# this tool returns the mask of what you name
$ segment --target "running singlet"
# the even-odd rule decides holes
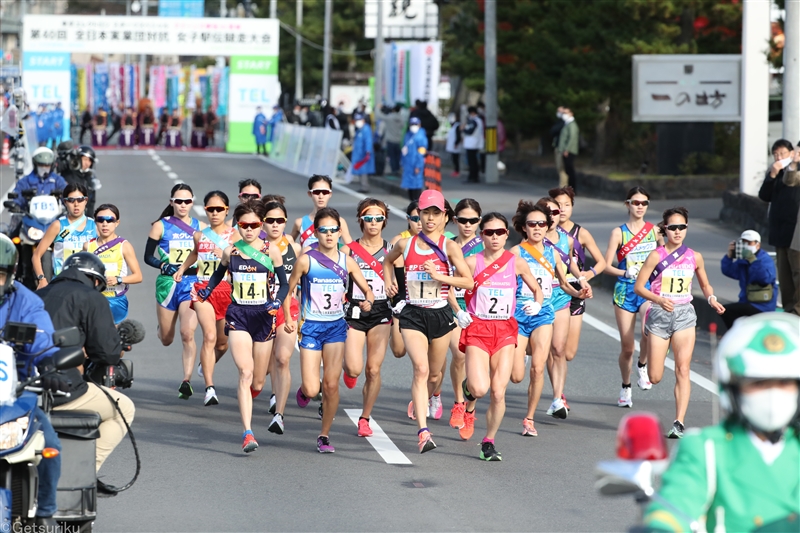
[[[691,302],[693,298],[691,292],[692,283],[696,268],[696,260],[692,249],[687,248],[686,252],[674,262],[662,271],[651,284],[650,290],[655,294],[670,300],[675,304],[685,304]],[[669,254],[664,246],[655,249],[659,255],[659,261],[664,260]]]
[[[70,224],[66,216],[63,216],[58,219],[60,226],[59,233],[54,240],[53,245],[53,259],[54,275],[60,274],[64,262],[67,258],[75,253],[82,251],[84,244],[97,237],[96,224],[92,218],[84,217],[85,221],[85,228],[81,231],[77,229],[68,230]]]
[[[559,283],[553,277],[547,269],[543,266],[520,245],[520,253],[522,258],[527,262],[531,272],[541,287],[545,305],[549,300],[553,293],[553,285]],[[520,301],[529,301],[534,299],[533,293],[520,277],[517,278],[517,285],[516,298]],[[543,257],[551,266],[554,270],[555,260],[555,252],[551,246],[544,245]]]
[[[309,228],[313,226],[313,221],[309,215],[305,215],[301,221],[300,236],[302,236]],[[307,247],[313,244],[318,242],[318,240],[312,231],[309,236],[304,240],[303,240],[298,243],[303,247]]]
[[[130,273],[128,266],[124,259],[123,252],[123,244],[127,241],[123,240],[110,248],[102,252],[98,256],[105,266],[105,273],[106,277],[125,277]],[[124,295],[128,290],[129,286],[126,284],[119,284],[101,293],[108,298]],[[96,238],[88,242],[87,250],[92,253],[100,247]]]
[[[193,234],[189,234],[182,229],[170,223],[166,219],[161,219],[163,229],[163,233],[159,243],[159,250],[162,262],[166,261],[170,264],[179,266],[183,264],[190,253],[194,248]],[[189,224],[195,231],[200,231],[200,224],[198,220],[192,218]]]
[[[463,246],[462,249],[465,258],[479,253],[484,250],[484,246],[482,242],[479,242],[478,244],[465,251]],[[457,298],[464,299],[466,289],[462,289],[457,287],[453,287],[454,294]],[[450,274],[453,275],[453,273]]]
[[[629,265],[636,265],[640,267],[646,260],[649,253],[656,249],[658,245],[657,240],[657,228],[654,226],[644,237],[626,256],[618,265],[618,269],[626,271]],[[626,244],[636,235],[629,230],[626,224],[620,227],[622,234],[622,241],[620,248]],[[633,284],[637,280],[627,278],[624,276],[619,276],[618,281],[625,283]]]
[[[515,314],[517,283],[515,265],[516,255],[505,266],[503,270],[495,273],[487,280],[477,288],[474,296],[467,307],[467,311],[474,316],[486,320],[508,320]],[[476,275],[482,272],[487,267],[483,253],[476,257],[475,271]]]
[[[237,248],[233,247],[230,258],[229,270],[232,278],[232,291],[231,296],[232,302],[241,305],[265,305],[271,293],[269,291],[274,275],[264,265],[253,259],[245,259]],[[267,256],[269,255],[269,244],[265,243],[260,251]]]
[[[387,298],[385,288],[384,280],[362,259],[358,255],[351,251],[351,257],[355,260],[372,291],[376,301],[385,301]],[[364,301],[366,297],[359,287],[355,285],[351,277],[348,284],[347,299],[353,301]],[[382,248],[372,255],[381,267],[382,266],[385,256],[392,247],[388,242],[384,240]]]
[[[216,248],[224,249],[212,241],[205,233],[205,231],[213,231],[207,228],[201,235],[198,245],[197,278],[199,282],[208,282],[219,265],[221,258],[214,254]],[[226,241],[227,245],[231,245],[233,241],[232,237],[237,230],[234,228],[229,228],[221,234],[217,234],[219,239]]]
[[[297,256],[294,248],[284,236],[283,237],[279,244],[282,256],[282,260],[287,279],[290,278],[295,264],[297,260]],[[272,287],[272,296],[274,299],[277,295],[280,285],[279,281],[276,276],[273,282]],[[289,297],[293,297],[291,294]]]
[[[565,255],[569,253],[569,235],[558,231],[559,238],[557,242],[552,243],[565,254]],[[566,277],[569,272],[569,267],[566,261],[562,260],[561,263],[562,269]],[[559,284],[557,290],[562,291]],[[574,275],[571,280],[575,281]],[[557,251],[553,250],[555,253],[559,253]]]
[[[433,280],[429,274],[423,270],[423,264],[429,259],[434,262],[437,272],[448,275],[450,266],[439,259],[432,249],[423,251],[418,248],[417,243],[419,237],[416,235],[407,241],[406,247],[403,253],[405,268],[406,290],[406,302],[417,307],[432,308],[440,308],[447,305],[447,300],[449,285]],[[439,240],[438,245],[444,252],[447,238],[443,235]]]
[[[573,248],[572,260],[576,263],[578,270],[583,271],[584,267],[584,261],[582,261],[577,249],[579,245],[579,238],[578,236],[580,232],[581,226],[577,224],[574,224],[572,229],[566,234],[573,238],[574,243]],[[568,269],[566,278],[569,283],[577,283],[578,281],[572,273]]]
[[[346,290],[345,284],[335,272],[323,266],[313,257],[309,256],[309,268],[308,273],[302,276],[301,305],[304,320],[319,321],[334,321],[344,317],[343,301]],[[347,272],[346,254],[338,252],[338,265]]]

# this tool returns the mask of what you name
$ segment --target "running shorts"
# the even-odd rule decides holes
[[[300,329],[298,343],[301,348],[312,350],[321,351],[326,344],[340,343],[344,343],[347,337],[348,325],[344,318],[341,318],[333,321],[304,321]]]
[[[367,313],[360,311],[360,315],[357,319],[352,317],[354,310],[358,305],[357,301],[350,302],[346,315],[349,327],[358,331],[367,332],[373,328],[380,325],[392,325],[392,310],[387,300],[375,302],[374,306],[371,311]]]
[[[456,321],[451,307],[447,306],[439,308],[424,308],[409,304],[403,308],[399,318],[400,330],[406,329],[418,331],[424,334],[429,341],[448,335],[456,326]]]
[[[226,322],[225,327],[225,334],[229,335],[231,331],[243,331],[249,333],[254,342],[265,342],[273,339],[275,335],[275,317],[264,305],[240,305],[232,302],[228,307],[225,318]]]
[[[632,313],[637,313],[642,305],[648,301],[634,292],[634,283],[628,283],[617,281],[614,288],[613,303],[622,310]],[[649,289],[649,282],[647,285]]]
[[[197,281],[196,276],[188,276],[184,275],[181,282],[175,282],[172,276],[162,275],[158,275],[156,282],[156,298],[158,305],[171,311],[177,311],[179,306],[182,302],[191,300],[191,291],[192,287]]]
[[[128,314],[128,301],[127,296],[123,295],[121,296],[116,296],[107,298],[115,324],[118,324],[127,318]]]
[[[573,297],[570,303],[570,316],[576,316],[581,315],[585,313],[585,305],[586,303],[584,299]],[[576,282],[570,283],[573,288],[579,291],[582,289],[580,283]]]
[[[685,304],[675,305],[673,312],[668,312],[658,305],[652,305],[647,313],[645,321],[645,328],[648,333],[651,333],[663,339],[668,339],[675,333],[682,330],[695,327],[697,322],[696,312],[690,302]]]
[[[472,323],[466,328],[462,330],[459,341],[459,349],[462,353],[466,351],[467,346],[474,346],[486,352],[491,356],[498,352],[501,348],[511,345],[516,346],[518,338],[518,326],[517,321],[513,317],[508,320],[487,320],[474,317]]]
[[[232,288],[230,284],[227,280],[222,280],[214,290],[206,301],[212,305],[215,313],[215,320],[219,321],[225,318],[228,307],[231,302],[231,292]],[[196,282],[194,285],[195,292],[207,288],[208,282]],[[199,299],[193,298],[190,307],[194,310],[194,305]]]
[[[299,301],[293,297],[290,306],[290,315],[292,320],[296,322],[299,316]],[[285,316],[282,305],[277,314],[276,325],[278,327],[284,326],[285,322]]]
[[[571,301],[572,297],[559,287],[554,287],[550,301],[555,313],[569,306]]]
[[[531,316],[526,315],[522,309],[523,305],[518,300],[514,317],[518,325],[518,335],[529,338],[534,330],[542,326],[553,324],[555,317],[555,312],[552,305],[548,302],[543,305],[541,310],[537,315]]]

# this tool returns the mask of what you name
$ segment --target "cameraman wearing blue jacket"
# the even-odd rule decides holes
[[[775,311],[777,303],[776,268],[773,260],[768,253],[761,249],[761,238],[759,233],[753,230],[746,230],[741,234],[742,248],[742,259],[734,259],[735,247],[735,242],[730,243],[727,255],[723,256],[721,263],[722,273],[729,278],[738,279],[740,288],[738,303],[726,304],[726,312],[720,316],[729,330],[736,319],[745,316],[751,316],[759,313]]]

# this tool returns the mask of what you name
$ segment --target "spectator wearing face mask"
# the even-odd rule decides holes
[[[424,164],[428,146],[427,138],[425,130],[421,129],[421,120],[417,117],[412,117],[409,122],[409,129],[405,136],[404,145],[401,150],[402,156],[403,175],[401,183],[401,187],[408,190],[409,198],[412,201],[418,200],[424,187]]]
[[[564,109],[563,105],[557,108],[556,114],[557,122],[552,126],[550,131],[551,139],[551,144],[554,150],[556,170],[557,170],[559,177],[559,187],[562,188],[568,186],[568,177],[564,169],[564,164],[563,153],[559,151],[558,146],[561,131],[565,124],[563,117]]]
[[[375,161],[372,130],[369,124],[366,124],[365,115],[356,112],[353,117],[355,128],[355,137],[353,143],[353,149],[351,158],[352,162],[352,175],[360,177],[360,187],[358,192],[365,193],[369,192],[369,174],[375,174]]]
[[[477,107],[471,106],[468,110],[469,117],[466,124],[462,124],[464,138],[463,145],[466,152],[469,171],[468,179],[464,183],[479,183],[479,172],[480,168],[479,155],[479,151],[483,149],[484,145],[484,124],[482,120],[478,115]]]
[[[450,123],[450,128],[447,135],[446,142],[446,150],[451,156],[453,167],[452,177],[458,177],[460,173],[460,160],[462,149],[462,138],[461,123],[458,119],[455,113],[450,113],[448,119]]]
[[[735,257],[736,242],[731,242],[727,254],[721,259],[721,269],[723,274],[728,277],[739,281],[740,290],[738,302],[725,305],[725,313],[720,316],[729,330],[735,320],[744,316],[751,316],[759,313],[775,311],[777,303],[776,270],[773,260],[768,253],[761,249],[761,237],[759,233],[753,230],[746,230],[741,234],[742,250],[740,259]]]

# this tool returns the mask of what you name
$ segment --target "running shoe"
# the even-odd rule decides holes
[[[269,402],[269,413],[274,415],[276,412],[276,398],[275,394],[271,394]]]
[[[494,444],[491,442],[483,442],[481,445],[480,459],[487,461],[501,461],[502,457],[500,453],[495,448]]]
[[[456,429],[460,429],[464,424],[464,415],[466,407],[465,401],[460,403],[455,403],[451,411],[451,415],[449,425]]]
[[[369,420],[363,418],[359,418],[358,423],[358,437],[369,437],[373,435],[373,431],[371,429],[369,424]]]
[[[309,403],[312,399],[305,396],[302,391],[302,387],[297,389],[296,397],[297,405],[301,408],[306,408]]]
[[[418,446],[421,454],[432,450],[437,447],[433,440],[430,432],[426,430],[427,431],[422,431],[419,435],[419,439]]]
[[[246,431],[243,437],[242,449],[244,453],[250,453],[254,451],[258,448],[258,444],[251,431]]]
[[[534,426],[533,420],[526,417],[523,421],[523,426],[522,435],[525,436],[534,437],[538,436],[538,433]]]
[[[410,401],[408,405],[407,412],[408,417],[412,420],[416,420],[414,405],[413,401],[414,400]]]
[[[618,407],[628,408],[632,407],[632,391],[631,387],[622,387],[620,393],[618,403]]]
[[[335,449],[333,445],[332,446],[330,442],[329,437],[325,436],[319,436],[317,440],[317,448],[320,453],[334,453]]]
[[[284,432],[283,414],[278,413],[274,415],[274,416],[268,428],[268,431],[277,434],[282,435]]]
[[[198,368],[197,372],[199,377],[204,377],[202,366],[202,364],[198,364]]]
[[[345,372],[343,372],[343,380],[345,384],[348,389],[354,389],[357,384],[358,379],[356,376],[355,378],[351,377]]]
[[[188,398],[192,396],[193,392],[192,386],[189,381],[182,381],[181,385],[180,385],[178,390],[179,394],[179,398],[184,400],[188,400]]]
[[[561,395],[561,399],[564,405],[568,412],[570,411],[570,407],[568,403],[567,402],[565,395],[562,393]]]
[[[459,429],[459,434],[462,440],[469,440],[472,436],[474,432],[475,414],[474,412],[465,411],[464,417],[463,421],[464,421],[463,427]]]
[[[667,434],[667,438],[674,439],[680,439],[683,437],[685,429],[684,424],[677,420],[675,420],[672,427]]]
[[[206,388],[204,401],[204,405],[207,406],[218,405],[219,403],[214,386],[210,386]]]
[[[551,404],[546,413],[549,416],[560,419],[566,419],[568,415],[568,412],[561,398],[555,398]]]
[[[436,420],[441,419],[443,412],[443,407],[440,395],[433,395],[429,400],[429,405],[428,416]]]
[[[318,416],[320,420],[323,418],[323,406],[321,402],[318,409]]]
[[[639,376],[637,382],[639,388],[643,390],[649,390],[652,388],[652,384],[649,380],[648,370],[647,369],[647,364],[643,367],[638,367],[638,374]]]
[[[261,390],[255,390],[251,385],[250,387],[250,391],[252,399],[254,399],[258,397],[261,393],[263,389]]]

